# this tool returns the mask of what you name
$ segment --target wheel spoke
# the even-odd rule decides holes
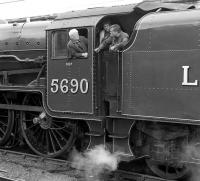
[[[0,130],[0,138],[3,139],[4,135]]]
[[[49,148],[50,150],[49,143],[48,130],[47,132],[46,130],[45,139],[46,137],[47,149],[47,153],[50,153],[50,151]]]
[[[41,128],[40,127],[39,125],[35,130],[34,132],[33,130],[33,137],[35,135],[38,136],[39,132],[37,131]],[[38,135],[36,135],[36,134],[37,134]]]
[[[45,139],[45,132],[42,128],[41,130],[42,130],[41,140],[41,144],[42,144],[46,145],[45,141],[44,143]]]
[[[10,138],[12,130],[13,130],[14,120],[12,116],[10,115],[14,112],[10,110],[8,110],[0,109],[0,126],[1,124],[0,129],[0,144],[1,146],[5,144],[8,139]],[[7,104],[8,104],[8,101],[7,101],[5,96],[2,96],[0,99],[0,103]]]
[[[2,126],[7,126],[7,124],[6,124],[2,121],[0,121],[0,124],[4,125]]]
[[[48,131],[48,133],[50,137],[52,147],[54,152],[56,152],[56,148],[54,142],[50,131]]]
[[[27,115],[32,116],[30,117],[34,117],[33,118],[38,116],[38,114],[31,112],[27,112]]]
[[[1,128],[0,127],[0,132],[4,133],[2,134],[5,135],[5,131]]]
[[[37,137],[40,141],[42,135],[43,131],[44,130],[40,129],[37,135]]]
[[[64,136],[61,134],[63,133],[61,133],[57,130],[54,131],[59,135],[61,139],[65,141],[66,144],[68,142]]]
[[[52,134],[57,143],[60,148],[62,148],[62,146],[59,141],[53,130],[51,130],[49,131],[53,133]]]
[[[26,128],[28,131],[28,129],[32,129],[34,127],[38,125],[36,124],[32,124],[31,126]]]

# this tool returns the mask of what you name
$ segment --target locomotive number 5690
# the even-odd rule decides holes
[[[65,94],[71,92],[72,94],[76,94],[78,91],[83,94],[86,94],[87,93],[89,88],[89,84],[87,79],[81,79],[80,82],[76,79],[70,79],[72,80],[64,79],[61,80],[57,79],[52,79],[51,82],[51,91],[52,93],[56,93],[60,90],[61,92]]]

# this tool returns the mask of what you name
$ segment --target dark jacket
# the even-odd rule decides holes
[[[121,30],[120,35],[119,37],[111,37],[111,36],[107,39],[100,45],[100,49],[102,49],[108,45],[112,46],[116,46],[115,51],[120,50],[128,43],[129,35],[126,33],[122,31]]]
[[[73,42],[70,40],[67,45],[68,55],[70,58],[77,57],[82,57],[82,53],[86,53],[88,50],[88,40],[83,36],[79,36],[79,40],[76,44],[76,42]]]

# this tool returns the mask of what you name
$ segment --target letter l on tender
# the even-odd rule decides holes
[[[198,84],[198,80],[196,80],[193,82],[188,82],[189,77],[189,73],[188,72],[190,71],[188,71],[190,67],[188,66],[182,66],[183,70],[183,80],[182,85],[197,86]]]

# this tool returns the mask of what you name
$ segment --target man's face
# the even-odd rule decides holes
[[[109,32],[110,30],[110,24],[104,24],[103,28],[104,28],[105,31]]]
[[[111,28],[110,31],[110,36],[113,37],[118,37],[119,34],[116,30],[115,32],[113,28]]]

